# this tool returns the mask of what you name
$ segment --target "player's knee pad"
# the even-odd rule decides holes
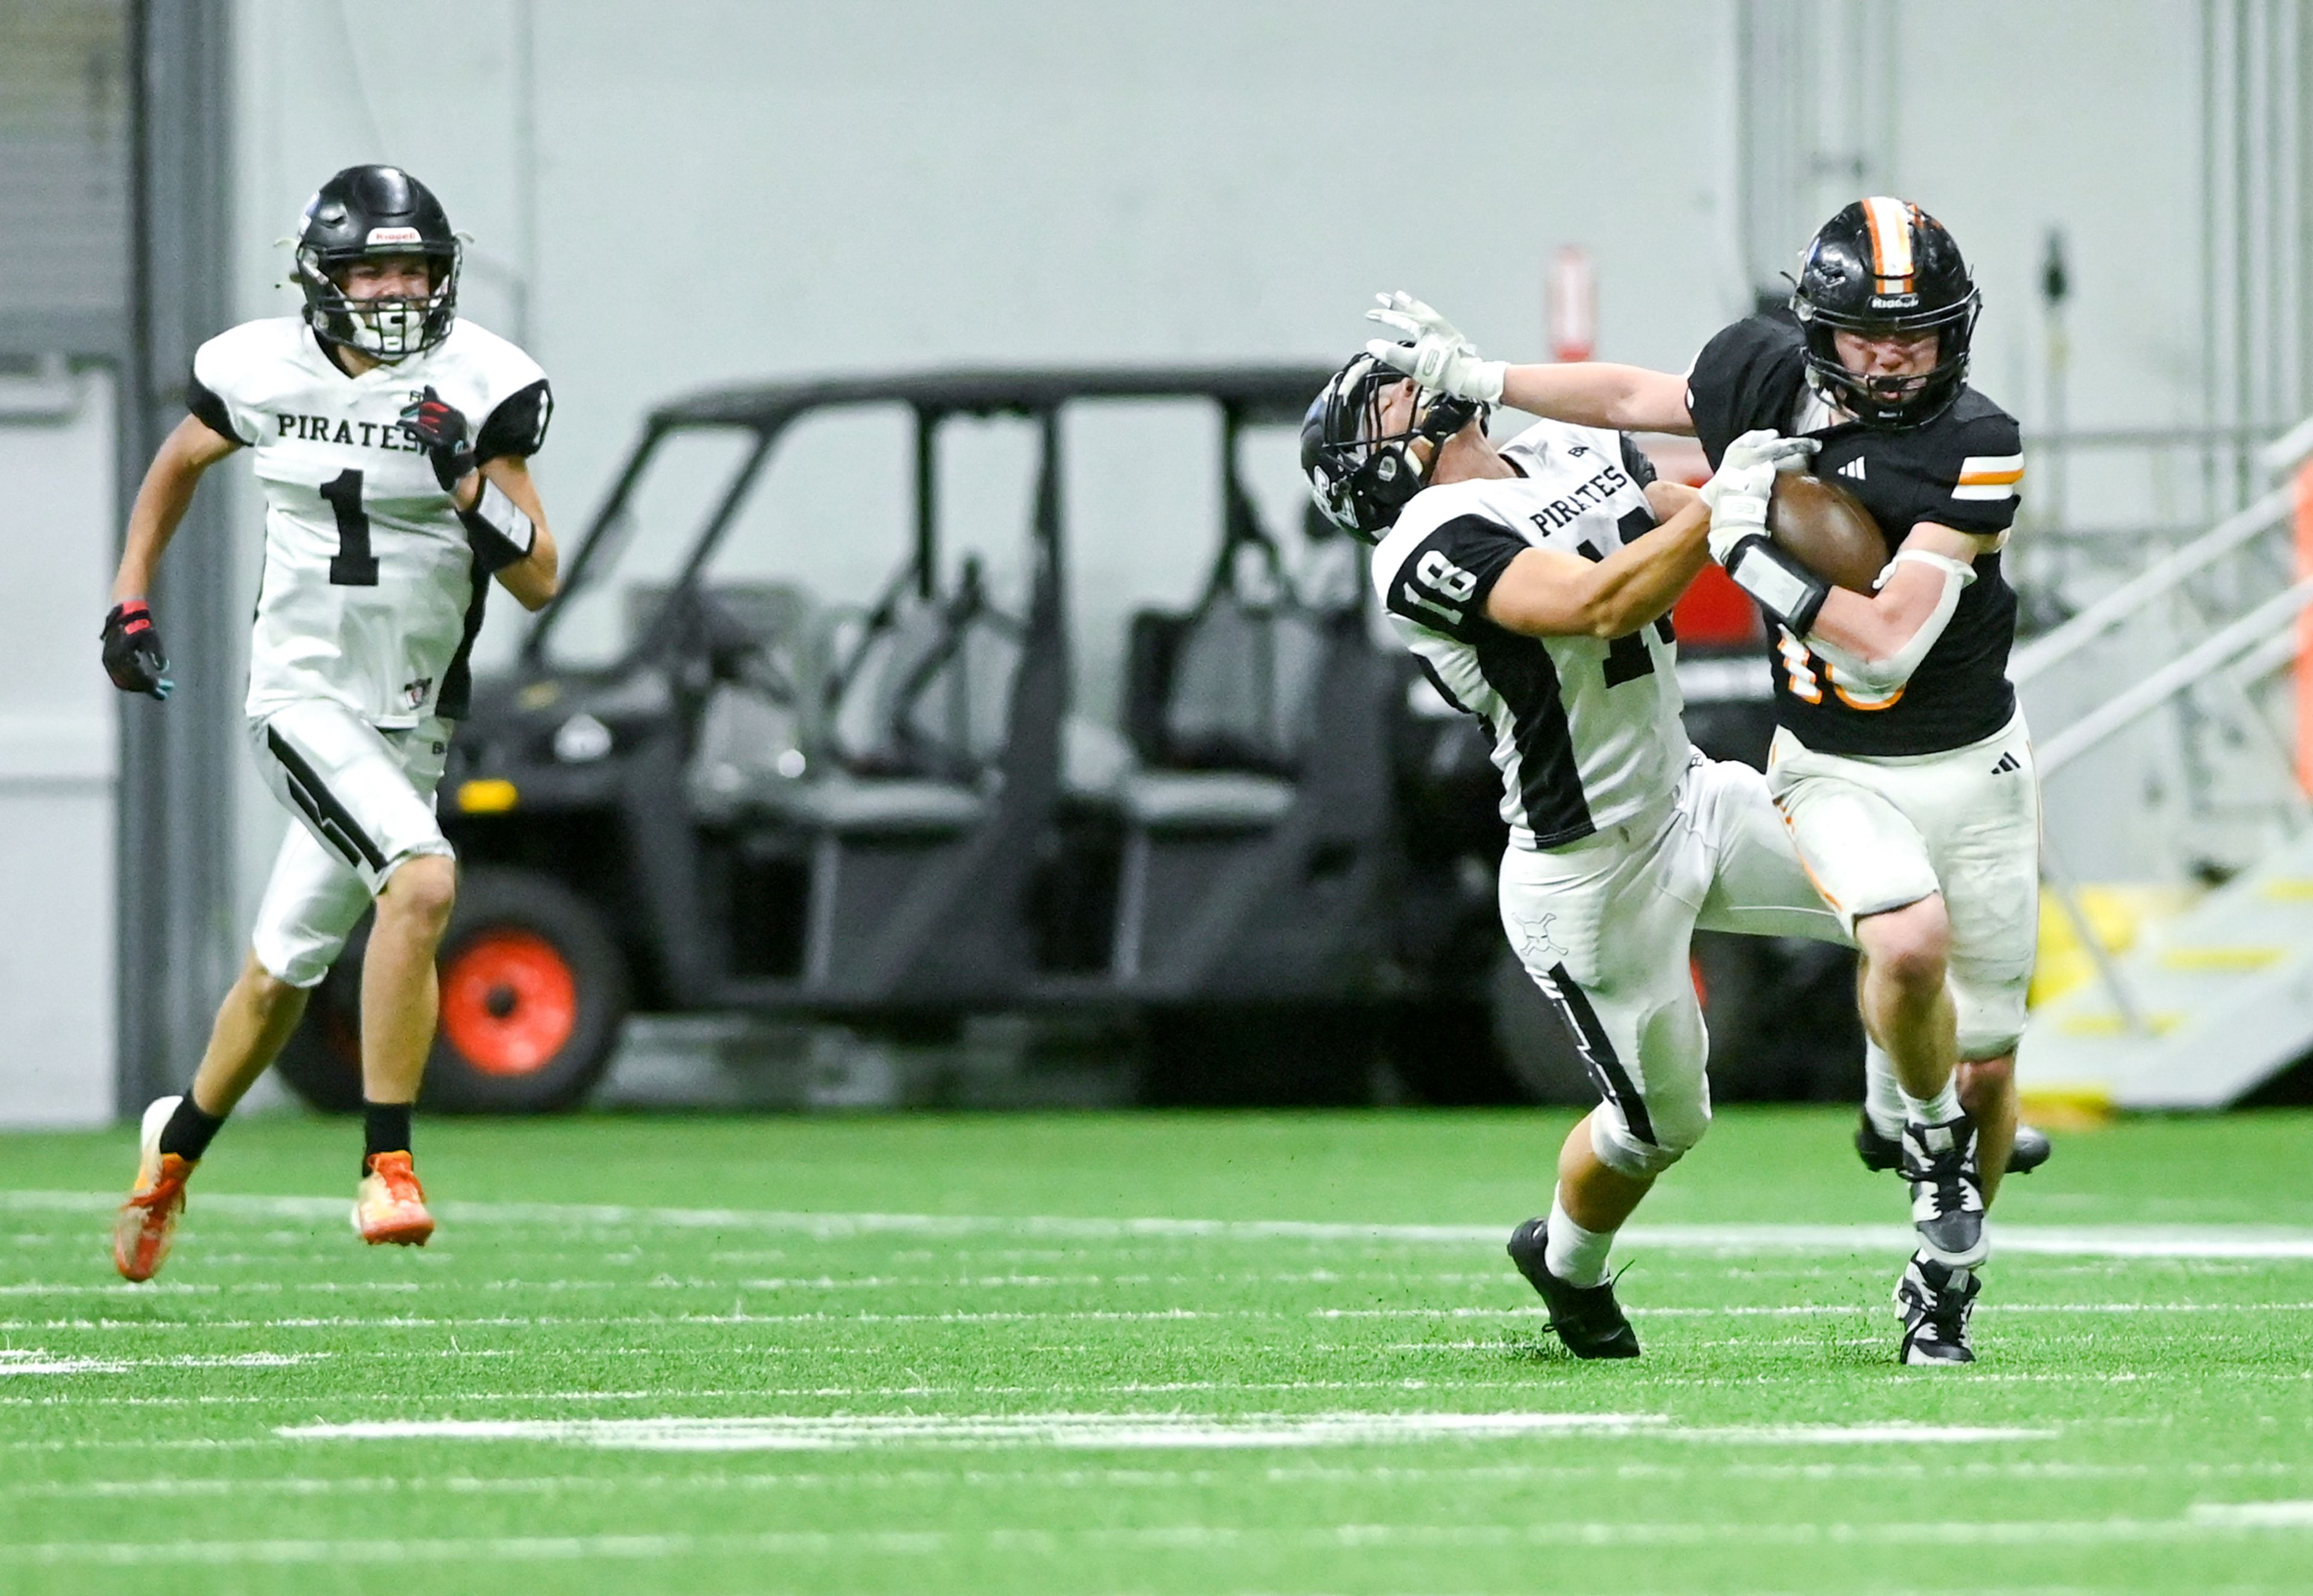
[[[2014,1054],[2020,1043],[2021,1025],[1962,1027],[1957,1035],[1957,1057],[1962,1061],[1974,1062],[2003,1057]]]
[[[333,936],[302,926],[270,926],[261,924],[252,933],[252,951],[259,967],[270,977],[288,987],[311,991],[325,978],[347,941],[345,934]]]
[[[1969,964],[1955,969],[1950,984],[1957,1020],[1957,1057],[1964,1060],[1985,1060],[2012,1054],[2018,1046],[2024,1027],[2030,972],[2029,963],[2020,963],[2005,969],[1986,970]]]
[[[1700,1141],[1709,1124],[1710,1114],[1707,1103],[1693,1116],[1681,1114],[1667,1124],[1650,1122],[1648,1127],[1657,1139],[1644,1138],[1635,1133],[1621,1107],[1605,1101],[1591,1116],[1591,1136],[1594,1151],[1601,1162],[1618,1172],[1637,1179],[1652,1178],[1668,1170]]]

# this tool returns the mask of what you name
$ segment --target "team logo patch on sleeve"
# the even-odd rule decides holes
[[[2003,456],[1973,456],[1965,458],[1952,495],[1955,499],[1967,501],[1996,501],[2016,497],[2016,486],[2024,474],[2021,453]]]

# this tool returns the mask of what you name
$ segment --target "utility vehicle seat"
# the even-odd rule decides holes
[[[1144,685],[1134,740],[1144,764],[1121,782],[1116,797],[1129,822],[1157,829],[1262,827],[1279,820],[1293,803],[1293,782],[1310,730],[1308,709],[1328,645],[1325,618],[1285,596],[1262,601],[1246,598],[1231,580],[1217,583],[1191,614],[1168,628],[1165,618],[1142,617],[1138,624],[1136,671],[1156,673],[1156,683]]]
[[[991,607],[984,595],[976,562],[967,561],[957,592],[949,598],[926,601],[906,593],[881,607],[867,636],[836,680],[822,778],[796,783],[780,797],[779,811],[806,825],[849,834],[965,830],[987,812],[989,782],[1005,746],[1013,686],[1023,652],[1020,624]]]

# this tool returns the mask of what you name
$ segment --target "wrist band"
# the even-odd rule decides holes
[[[485,574],[493,574],[528,557],[535,545],[536,529],[530,518],[496,485],[485,479],[474,508],[457,512],[470,542]]]

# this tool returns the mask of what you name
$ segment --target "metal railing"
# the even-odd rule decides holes
[[[2274,429],[2270,425],[2094,428],[2030,431],[2022,441],[2030,491],[2021,516],[2030,539],[2025,548],[2060,580],[2107,568],[2114,558],[2130,557],[2148,539],[2170,540],[2192,536],[2233,505],[2247,500],[2265,478],[2259,454],[2271,443]],[[2120,496],[2133,519],[2122,525],[2092,519],[2073,491],[2076,486],[2111,483],[2116,471],[2123,479],[2142,478],[2140,490]],[[2106,490],[2087,495],[2111,505],[2113,495]]]
[[[2273,491],[2145,569],[2060,626],[2019,649],[2010,662],[2010,679],[2021,687],[2212,566],[2288,517],[2294,508],[2293,491],[2284,488]]]
[[[2041,742],[2036,753],[2037,774],[2044,781],[2157,708],[2189,693],[2216,683],[2247,705],[2249,688],[2299,656],[2299,618],[2313,602],[2313,576],[2306,576],[2225,625],[2198,645]],[[2185,583],[2292,517],[2298,502],[2294,482],[2273,490],[2161,558],[2014,655],[2009,675],[2019,686],[2031,681],[2184,587]],[[2043,837],[2042,876],[2067,917],[2122,1022],[2133,1034],[2150,1034],[2150,1026],[2124,977],[2088,919],[2073,881],[2049,842]],[[2256,453],[2257,462],[2276,475],[2291,472],[2313,454],[2313,417],[2309,417]],[[2248,708],[2294,784],[2295,771],[2288,751]]]

